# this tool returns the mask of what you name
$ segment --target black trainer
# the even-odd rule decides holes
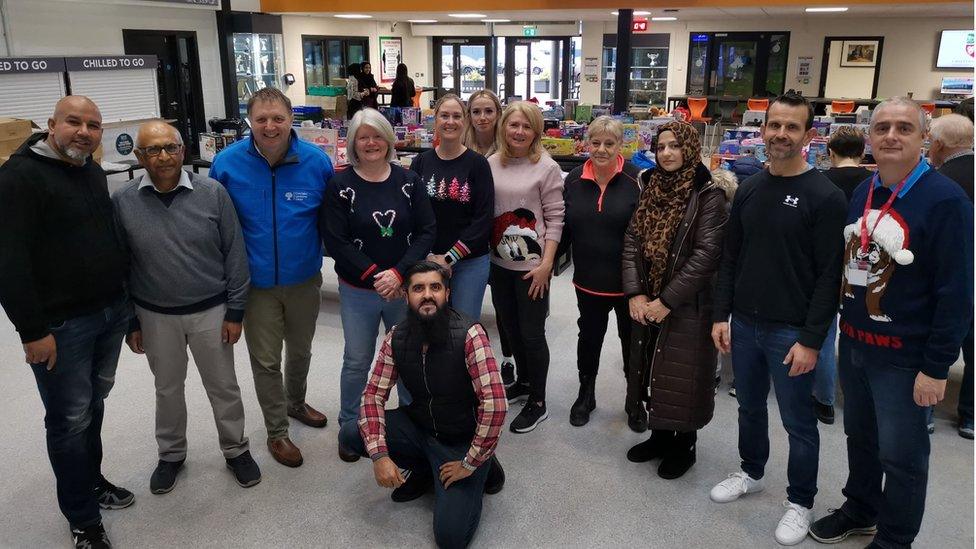
[[[174,488],[177,481],[178,473],[182,468],[186,459],[175,462],[160,460],[151,476],[150,483],[150,491],[154,494],[164,494],[169,492]]]
[[[632,462],[637,463],[641,463],[664,457],[666,451],[670,446],[675,436],[675,431],[657,430],[652,430],[651,435],[646,441],[638,444],[629,449],[627,453],[627,459]]]
[[[111,549],[112,545],[101,522],[97,524],[82,529],[76,528],[71,529],[72,536],[76,549]]]
[[[522,401],[526,401],[531,391],[528,385],[523,383],[514,383],[513,385],[506,387],[506,395],[507,399],[510,404],[516,403]]]
[[[853,535],[875,535],[877,531],[876,525],[860,525],[855,522],[839,509],[828,509],[829,514],[812,523],[809,528],[809,535],[819,542],[831,544],[840,542]]]
[[[433,478],[429,470],[425,470],[419,473],[415,471],[410,471],[404,483],[399,487],[393,490],[391,497],[392,501],[399,503],[409,502],[416,499],[433,490]]]
[[[516,380],[515,374],[516,370],[514,363],[510,360],[505,359],[502,363],[500,368],[501,376],[504,386],[507,388],[515,384]]]
[[[484,493],[491,495],[499,493],[505,485],[505,474],[503,469],[495,454],[493,454],[489,461],[489,469],[484,489]]]
[[[259,483],[262,479],[259,467],[253,459],[249,451],[247,451],[234,458],[226,459],[227,466],[233,473],[237,482],[240,486],[245,488],[253,486]]]
[[[835,411],[833,405],[830,405],[822,403],[814,397],[813,397],[816,414],[819,421],[824,424],[831,425],[835,423]]]
[[[515,433],[527,433],[535,429],[542,421],[546,420],[549,416],[545,403],[530,402],[526,403],[522,410],[514,420],[510,423],[510,430]]]
[[[100,508],[108,510],[115,510],[127,507],[134,503],[134,494],[126,489],[118,487],[110,483],[103,477],[98,481],[94,490]]]

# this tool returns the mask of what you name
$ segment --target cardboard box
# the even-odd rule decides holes
[[[0,118],[0,164],[6,161],[32,134],[33,130],[38,128],[30,120],[9,118]]]
[[[575,154],[575,142],[573,139],[559,138],[555,138],[546,136],[541,139],[542,147],[552,156],[567,156]]]
[[[296,132],[300,139],[311,143],[325,152],[329,156],[334,164],[336,161],[336,146],[338,142],[338,134],[337,130],[328,128],[306,127],[296,128]]]

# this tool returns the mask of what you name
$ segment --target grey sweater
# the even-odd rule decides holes
[[[112,196],[131,259],[129,290],[133,301],[144,308],[166,314],[188,314],[205,310],[224,302],[228,305],[225,320],[236,322],[242,321],[249,283],[249,269],[243,239],[235,208],[225,188],[218,182],[208,177],[187,173],[179,187],[170,192],[177,193],[168,206],[160,199],[147,174],[129,181]]]

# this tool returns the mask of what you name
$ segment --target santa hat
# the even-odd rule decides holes
[[[880,210],[872,209],[867,215],[867,227],[870,231],[873,226],[872,240],[888,253],[898,265],[910,265],[914,260],[914,255],[909,248],[909,229],[903,218],[896,211],[891,210],[878,222]],[[844,231],[845,239],[851,238],[851,236],[860,234],[861,219],[847,226]]]
[[[507,212],[496,218],[493,230],[492,239],[492,246],[496,246],[503,236],[523,236],[534,239],[538,238],[538,234],[535,230],[536,222],[534,215],[531,211],[523,208],[519,208],[514,211]]]

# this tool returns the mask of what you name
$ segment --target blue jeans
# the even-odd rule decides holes
[[[488,282],[490,262],[488,254],[486,254],[475,258],[461,260],[452,266],[450,306],[474,320],[480,321],[483,301]]]
[[[100,433],[104,414],[104,401],[113,386],[122,342],[129,322],[130,312],[127,304],[121,297],[117,302],[92,314],[73,318],[51,329],[58,350],[54,369],[47,370],[46,363],[31,365],[45,410],[45,422],[48,453],[57,482],[57,497],[60,509],[72,527],[81,528],[100,523],[101,517],[94,490],[101,478],[102,445]]]
[[[819,354],[814,373],[815,381],[813,394],[819,403],[832,406],[835,402],[837,373],[836,348],[838,320],[836,316],[831,324]]]
[[[738,445],[743,471],[755,479],[762,478],[769,453],[767,402],[771,378],[783,424],[789,438],[788,479],[787,497],[790,502],[812,509],[817,489],[819,450],[819,435],[816,415],[811,396],[814,383],[813,371],[793,378],[788,375],[790,365],[784,365],[783,361],[789,350],[798,340],[799,328],[780,323],[760,321],[733,314],[731,324],[732,360],[739,411],[738,417],[739,433]]]
[[[859,524],[878,524],[878,532],[874,542],[886,548],[909,547],[918,533],[924,513],[930,450],[930,440],[927,432],[926,409],[915,404],[913,394],[915,382],[921,362],[903,356],[897,365],[884,355],[876,355],[852,344],[848,337],[842,336],[839,349],[839,377],[844,396],[844,427],[847,438],[849,476],[843,493],[847,498],[841,509],[848,516]]]
[[[389,456],[398,467],[411,470],[413,474],[432,475],[435,492],[433,525],[436,544],[442,548],[463,548],[469,544],[475,533],[480,522],[484,487],[490,466],[487,462],[478,468],[472,475],[445,488],[439,479],[439,471],[442,464],[463,459],[470,447],[469,443],[449,445],[420,430],[401,409],[385,411],[385,433]],[[353,421],[342,425],[339,435],[341,445],[364,457],[368,457],[357,423]]]
[[[340,400],[341,405],[338,420],[341,425],[351,420],[355,422],[358,416],[360,403],[375,356],[378,331],[381,319],[387,333],[395,325],[406,318],[406,303],[403,298],[388,302],[383,300],[376,291],[358,288],[339,282],[340,311],[344,337],[343,361],[340,378]],[[405,393],[399,384],[398,393],[401,402],[404,402]]]

